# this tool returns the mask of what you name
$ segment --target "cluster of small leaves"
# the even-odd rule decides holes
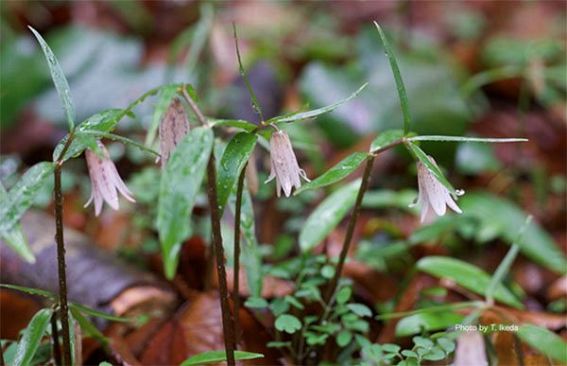
[[[387,343],[385,344],[365,344],[362,349],[362,359],[361,366],[372,365],[420,366],[423,361],[440,361],[448,358],[455,349],[455,343],[452,337],[439,334],[437,337],[430,337],[416,336],[412,338],[414,345],[411,349],[402,349],[399,345]]]
[[[247,301],[246,305],[251,308],[268,307],[276,318],[275,325],[276,330],[289,336],[298,334],[304,341],[300,342],[284,341],[270,342],[267,346],[286,349],[297,357],[305,354],[304,344],[308,347],[322,346],[330,339],[334,338],[336,343],[339,347],[344,348],[351,344],[355,345],[350,352],[358,350],[362,345],[370,326],[366,318],[372,317],[372,310],[364,304],[352,302],[352,289],[350,285],[343,285],[329,303],[325,303],[320,290],[335,274],[335,265],[329,262],[328,258],[323,255],[311,255],[290,261],[285,267],[280,267],[277,273],[284,273],[286,277],[293,275],[297,285],[294,293],[281,298],[274,299],[269,303],[259,298],[252,298]],[[315,304],[319,304],[323,309],[322,315],[311,315],[305,310]]]

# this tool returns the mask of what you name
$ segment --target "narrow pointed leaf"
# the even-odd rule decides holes
[[[26,293],[31,295],[35,295],[45,297],[50,299],[54,299],[56,295],[52,293],[47,291],[38,289],[20,286],[8,284],[0,284],[0,287],[18,291]]]
[[[155,156],[161,155],[156,151],[142,144],[128,138],[108,132],[97,131],[93,130],[88,130],[86,131],[79,131],[77,135],[86,135],[95,137],[96,139],[100,139],[104,138],[112,140],[119,141],[125,144],[130,145],[139,149],[144,152],[151,154]]]
[[[426,154],[423,150],[413,143],[409,142],[404,145],[419,159],[441,184],[446,187],[453,196],[457,195],[455,189],[449,182],[445,177],[439,167],[431,162]]]
[[[437,256],[429,256],[418,261],[416,265],[418,269],[435,277],[449,279],[461,286],[482,296],[484,296],[490,284],[491,278],[485,271],[471,264],[454,258]],[[503,303],[519,309],[523,308],[522,304],[503,284],[498,284],[494,291],[494,298]]]
[[[33,358],[40,344],[41,340],[45,334],[50,323],[50,320],[52,313],[51,309],[40,309],[34,316],[24,331],[22,338],[18,344],[14,361],[14,366],[25,366],[30,365]]]
[[[234,188],[242,170],[246,164],[254,149],[258,137],[254,134],[242,132],[235,135],[228,144],[220,160],[217,185],[218,202],[221,212],[224,208],[229,197]]]
[[[21,225],[17,224],[10,229],[1,234],[4,240],[4,241],[12,250],[29,263],[35,263],[35,258],[33,252],[29,246],[26,238],[22,230]],[[8,194],[3,185],[0,182],[0,203],[3,205],[8,203]]]
[[[348,97],[340,101],[330,105],[313,110],[309,111],[293,113],[285,115],[272,118],[267,121],[266,124],[283,123],[292,122],[305,119],[313,118],[318,116],[322,114],[328,113],[334,110],[343,104],[349,101],[357,96],[367,85],[367,83],[365,83],[356,91]]]
[[[183,241],[188,238],[191,232],[189,217],[192,211],[196,197],[202,182],[213,144],[213,134],[210,128],[200,127],[190,131],[179,144],[170,158],[162,174],[159,197],[157,222],[166,276],[171,279],[174,275],[177,267],[179,250]]]
[[[83,314],[117,322],[130,322],[130,319],[117,316],[99,311],[83,305],[75,303],[72,304],[72,305],[74,309],[78,310],[79,311]]]
[[[483,138],[460,136],[454,136],[432,135],[423,135],[419,136],[411,137],[406,140],[411,141],[426,141],[465,142],[493,143],[502,143],[523,142],[527,142],[529,139],[521,138]]]
[[[263,282],[262,254],[257,241],[255,229],[255,220],[252,199],[248,190],[244,188],[242,197],[241,214],[241,231],[244,242],[241,253],[242,257],[242,262],[246,270],[247,282],[251,297],[261,297],[262,286]],[[235,213],[235,194],[231,194],[229,206],[232,212]]]
[[[381,39],[392,70],[396,85],[400,101],[403,116],[403,120],[404,132],[407,133],[409,132],[411,122],[411,118],[409,106],[406,89],[401,75],[397,61],[389,42],[385,34],[380,26],[376,21],[374,23],[379,33]]]
[[[397,323],[395,333],[397,337],[407,337],[416,334],[420,334],[425,331],[430,332],[442,330],[446,329],[454,325],[459,323],[463,320],[464,316],[452,311],[445,311],[443,312],[434,312],[414,314],[403,318]]]
[[[111,132],[116,126],[123,111],[119,109],[109,109],[91,116],[79,124],[75,132],[75,136],[64,157],[59,157],[66,141],[66,138],[61,141],[56,147],[53,154],[53,160],[56,161],[61,158],[63,162],[71,158],[76,157],[82,153],[87,148],[95,149],[96,145],[96,137],[82,133],[80,132],[88,131]]]
[[[214,127],[231,127],[241,129],[247,132],[252,132],[258,128],[258,126],[250,122],[243,120],[221,119],[209,119],[208,122]]]
[[[307,190],[321,188],[340,181],[352,173],[364,162],[368,155],[367,153],[356,152],[348,156],[317,178],[303,185],[295,191],[295,195]]]
[[[209,351],[198,354],[189,358],[182,363],[181,366],[201,365],[205,364],[226,362],[226,351],[222,350],[217,351]],[[262,358],[265,356],[263,354],[241,351],[234,351],[235,361],[248,360]]]
[[[58,61],[51,49],[43,38],[36,30],[31,27],[29,27],[39,42],[48,64],[51,75],[53,81],[62,104],[70,131],[74,129],[75,111],[71,98],[69,85]]]
[[[32,204],[36,195],[47,181],[54,169],[54,164],[49,162],[42,162],[30,167],[21,178],[10,190],[8,194],[1,198],[0,203],[0,235],[3,235],[13,229],[18,223],[20,219]]]
[[[74,304],[70,304],[69,307],[72,317],[76,320],[80,327],[86,335],[94,338],[98,340],[101,344],[106,345],[108,344],[108,340],[96,327],[91,321],[84,316],[81,312]]]
[[[530,324],[524,324],[519,327],[517,334],[520,339],[535,349],[542,353],[542,354],[562,363],[567,363],[567,342],[559,336],[545,328]]]
[[[401,139],[404,135],[404,131],[399,129],[393,129],[391,130],[387,130],[379,134],[373,141],[371,145],[370,151],[375,152]]]
[[[507,243],[512,244],[517,241],[518,230],[525,222],[528,215],[514,203],[492,194],[475,192],[464,195],[460,201],[460,206],[466,216],[473,217],[480,222],[481,227],[492,227],[496,235],[503,238]],[[532,221],[523,234],[523,239],[517,242],[522,254],[545,267],[561,275],[567,274],[567,259],[551,235],[544,230],[537,222]]]
[[[300,233],[299,237],[300,247],[303,252],[310,251],[326,237],[339,223],[354,205],[359,188],[362,180],[358,179],[357,180],[339,189],[325,199],[321,203],[312,213],[308,218]]]

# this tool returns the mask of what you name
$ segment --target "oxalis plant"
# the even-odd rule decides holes
[[[371,309],[353,300],[351,283],[342,274],[363,199],[369,183],[375,159],[382,153],[397,146],[404,146],[416,162],[419,193],[415,203],[421,210],[421,222],[429,222],[436,216],[443,216],[448,208],[461,214],[457,201],[464,192],[453,188],[434,159],[419,147],[420,141],[497,143],[527,141],[519,138],[505,139],[418,135],[413,132],[408,99],[397,62],[387,39],[379,25],[375,23],[385,49],[397,87],[403,118],[403,128],[381,132],[366,152],[355,152],[317,178],[310,180],[298,164],[291,139],[282,126],[304,121],[332,111],[355,97],[365,89],[366,83],[347,98],[325,107],[265,119],[242,66],[235,29],[235,41],[240,70],[250,94],[252,105],[262,121],[258,124],[242,120],[221,120],[207,117],[200,109],[196,91],[188,84],[168,84],[150,90],[131,103],[127,108],[101,111],[77,125],[68,83],[55,56],[41,36],[31,28],[44,53],[67,120],[68,133],[56,147],[51,162],[41,162],[30,168],[10,191],[1,188],[2,197],[0,233],[7,243],[26,260],[34,261],[33,253],[27,246],[18,221],[31,205],[33,196],[48,179],[53,178],[59,288],[58,296],[43,291],[3,285],[52,299],[53,306],[42,310],[35,315],[18,345],[15,365],[25,365],[32,359],[44,335],[49,334],[53,341],[53,354],[58,364],[72,365],[73,361],[74,324],[105,342],[104,338],[88,320],[86,316],[100,316],[117,321],[124,320],[75,304],[67,303],[61,174],[65,163],[84,154],[91,182],[91,196],[86,205],[94,204],[95,215],[100,215],[104,202],[118,210],[120,195],[135,204],[135,198],[121,178],[103,143],[109,139],[134,146],[155,157],[161,168],[160,190],[156,222],[166,277],[172,279],[175,275],[183,242],[192,234],[190,219],[197,195],[205,181],[212,234],[209,255],[210,270],[216,269],[225,345],[225,350],[205,353],[188,359],[185,364],[226,361],[230,366],[240,359],[258,358],[262,355],[237,350],[239,333],[239,282],[241,238],[245,241],[244,251],[251,296],[245,304],[251,309],[269,308],[275,317],[276,340],[268,345],[280,349],[298,364],[314,364],[320,362],[331,340],[348,350],[346,357],[362,350],[363,362],[382,364],[418,363],[422,360],[434,360],[453,352],[454,342],[442,334],[431,338],[415,337],[413,349],[402,350],[396,345],[373,345],[367,338]],[[298,241],[303,253],[288,270],[287,276],[295,279],[296,287],[291,295],[268,302],[261,298],[261,259],[255,239],[252,200],[245,182],[246,167],[257,144],[269,150],[271,166],[268,181],[275,180],[277,194],[287,197],[340,182],[364,164],[362,178],[342,186],[324,200],[304,224],[314,229],[302,232]],[[119,122],[127,116],[132,116],[134,107],[153,96],[157,97],[156,111],[144,145],[113,133]],[[229,304],[221,223],[221,216],[228,205],[234,213],[234,269],[233,308]],[[339,258],[311,254],[311,251],[332,231],[350,209],[351,213]],[[235,129],[240,130],[226,143],[221,138]],[[190,125],[186,107],[193,113],[197,123]],[[157,131],[159,138],[159,153],[152,149]],[[223,148],[219,163],[215,154]],[[326,217],[325,225],[321,224],[321,217]]]

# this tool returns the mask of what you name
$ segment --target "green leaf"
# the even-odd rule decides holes
[[[361,317],[368,317],[372,316],[372,312],[370,308],[363,304],[354,303],[352,304],[347,304],[347,306],[352,312]]]
[[[75,132],[75,137],[64,156],[60,157],[67,138],[58,143],[53,153],[53,160],[56,161],[61,158],[63,162],[71,158],[76,157],[82,153],[86,148],[96,149],[96,142],[97,138],[93,136],[81,133],[81,132],[90,131],[109,132],[113,130],[118,122],[123,111],[119,109],[109,109],[91,116],[79,124]]]
[[[451,280],[463,287],[480,295],[484,295],[490,283],[491,277],[481,269],[471,264],[454,258],[437,256],[429,256],[418,261],[416,265],[418,269],[433,276],[440,278],[446,278]],[[523,308],[522,303],[518,301],[516,297],[503,285],[499,283],[494,292],[494,298],[503,303],[519,309]]]
[[[301,249],[304,253],[311,250],[318,244],[334,229],[354,205],[361,182],[358,178],[357,180],[339,189],[326,198],[311,214],[308,218],[299,235],[299,240]]]
[[[364,83],[358,90],[353,93],[348,97],[340,101],[324,107],[309,111],[293,113],[285,115],[272,118],[265,122],[267,124],[284,123],[293,122],[299,120],[307,119],[316,117],[323,114],[328,113],[334,110],[343,104],[349,101],[354,98],[366,87],[368,83]]]
[[[501,143],[522,142],[526,142],[530,140],[523,138],[481,138],[461,136],[453,136],[431,135],[421,135],[423,136],[418,136],[407,138],[408,141],[432,141],[455,142],[468,142],[491,143]]]
[[[34,316],[24,331],[22,338],[18,344],[16,355],[14,362],[14,366],[25,366],[30,365],[34,355],[39,347],[41,340],[46,332],[49,325],[52,313],[51,309],[40,309]]]
[[[2,236],[8,246],[28,263],[35,263],[35,257],[33,252],[29,246],[26,238],[22,230],[21,225],[17,224],[10,229],[3,233],[2,232]],[[2,205],[7,204],[8,200],[8,194],[3,185],[0,182],[0,202]]]
[[[249,297],[246,301],[244,305],[249,308],[253,309],[257,309],[266,308],[269,306],[269,303],[264,299],[260,297]]]
[[[461,322],[464,317],[461,315],[452,311],[448,311],[444,312],[434,312],[414,314],[401,319],[396,326],[396,330],[395,332],[397,337],[404,337],[416,334],[420,334],[424,331],[430,331],[443,330]]]
[[[200,127],[190,131],[179,144],[170,158],[163,172],[161,180],[157,219],[157,227],[159,234],[166,277],[170,280],[174,276],[178,262],[178,255],[183,241],[188,238],[191,232],[189,217],[202,182],[213,144],[213,133],[210,128]]]
[[[252,106],[254,110],[258,115],[261,121],[264,121],[264,119],[261,107],[258,101],[251,84],[247,75],[245,72],[242,62],[238,42],[238,37],[235,23],[233,21],[233,34],[235,42],[236,51],[240,74],[244,82],[251,100]]]
[[[352,288],[350,287],[342,287],[337,294],[336,299],[337,303],[340,304],[345,304],[350,298],[352,294]]]
[[[226,362],[226,350],[220,350],[218,351],[209,351],[198,354],[190,357],[181,364],[181,366],[202,365],[202,364],[215,363]],[[265,357],[263,354],[241,351],[234,351],[235,361],[256,359]]]
[[[7,195],[1,197],[0,206],[0,235],[4,235],[15,227],[25,212],[32,204],[36,195],[40,190],[52,173],[54,168],[54,163],[42,162],[30,167],[17,183],[12,187]]]
[[[350,331],[346,330],[342,330],[337,336],[336,341],[337,341],[337,345],[341,347],[346,347],[351,341],[353,337],[352,333]]]
[[[220,167],[217,180],[217,186],[218,204],[221,212],[222,212],[230,195],[233,190],[240,175],[255,147],[257,139],[257,135],[246,132],[242,132],[235,135],[230,141],[225,149],[220,161]]]
[[[559,336],[545,328],[530,324],[524,324],[519,327],[517,334],[520,339],[544,355],[562,363],[567,363],[567,342]]]
[[[75,112],[71,98],[69,85],[61,67],[57,59],[48,45],[40,34],[35,29],[30,26],[28,27],[33,33],[39,42],[49,66],[50,73],[63,107],[70,132],[74,129]]]
[[[516,242],[518,230],[525,222],[527,215],[522,209],[515,204],[505,199],[489,193],[474,192],[463,196],[459,203],[461,208],[467,216],[476,218],[481,223],[481,227],[486,226],[494,227],[495,234],[500,236],[510,244]],[[523,239],[518,244],[522,253],[530,259],[555,272],[561,274],[567,274],[567,260],[562,252],[549,234],[540,227],[536,222],[532,222],[523,235]]]
[[[112,364],[106,361],[102,361],[104,362],[100,362],[98,366],[112,366]]]
[[[399,129],[390,129],[392,130],[387,130],[379,134],[372,142],[370,149],[371,152],[375,152],[403,138],[404,136],[404,131]]]
[[[411,118],[408,100],[406,91],[405,87],[398,65],[397,61],[389,42],[380,25],[376,21],[374,23],[378,31],[383,44],[386,55],[388,58],[393,75],[395,80],[399,98],[404,120],[403,127],[404,125],[404,133],[408,133],[410,128]]]
[[[249,290],[251,296],[261,297],[264,271],[262,264],[262,253],[256,237],[254,212],[252,199],[248,190],[244,188],[243,193],[241,211],[241,230],[245,244],[242,248],[242,260],[243,264],[246,268],[246,272]]]
[[[29,246],[28,242],[22,230],[21,225],[17,224],[10,229],[2,234],[5,243],[17,254],[28,263],[35,263],[36,260],[33,252]]]
[[[445,177],[442,172],[436,164],[432,163],[425,152],[415,144],[410,142],[405,144],[408,148],[422,164],[424,164],[428,170],[432,173],[437,180],[446,187],[453,196],[457,196],[457,193],[453,186],[451,185]]]
[[[83,305],[75,303],[72,303],[72,306],[83,314],[117,322],[130,322],[131,320],[129,319],[113,315],[99,311]]]
[[[276,319],[275,324],[276,329],[287,333],[292,334],[301,329],[302,325],[300,320],[296,317],[292,315],[288,314],[282,314]]]
[[[355,152],[344,159],[317,178],[303,185],[295,191],[294,196],[306,190],[321,188],[340,181],[356,170],[360,165],[360,164],[366,160],[368,154],[359,152]]]
[[[241,129],[247,132],[252,132],[256,130],[258,126],[254,124],[244,120],[221,119],[209,119],[208,122],[214,127],[232,127],[236,128]]]
[[[517,242],[522,240],[523,233],[529,225],[532,220],[531,214],[526,220],[523,225],[519,230],[518,237],[517,241],[512,246],[508,252],[495,271],[487,288],[485,295],[486,299],[490,302],[492,301],[494,292],[497,287],[503,280],[506,275],[509,271],[519,251],[519,247]]]
[[[165,112],[171,103],[176,94],[178,89],[178,85],[172,84],[174,85],[168,85],[161,89],[158,94],[152,119],[151,123],[146,134],[145,145],[150,148],[153,145],[160,122]]]
[[[94,338],[104,345],[108,345],[108,340],[96,327],[96,326],[81,313],[80,309],[73,304],[69,304],[69,309],[71,313],[73,318],[77,321],[82,330],[86,335]]]
[[[416,191],[412,189],[401,190],[397,191],[387,190],[381,190],[367,191],[364,196],[362,203],[362,207],[367,208],[388,208],[392,207],[401,209],[407,211],[411,211],[410,205],[414,200],[416,195]]]
[[[127,145],[130,145],[139,149],[144,152],[150,153],[155,156],[161,156],[158,152],[152,149],[147,147],[142,144],[128,138],[118,135],[112,133],[92,130],[87,130],[83,131],[76,132],[78,136],[90,135],[95,137],[96,139],[100,139],[104,138],[116,141],[119,141]]]
[[[26,293],[31,295],[35,295],[45,297],[51,299],[55,299],[55,295],[53,293],[46,291],[38,289],[19,286],[15,285],[7,284],[0,284],[0,287],[18,291]]]

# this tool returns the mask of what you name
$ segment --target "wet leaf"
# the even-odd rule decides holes
[[[408,133],[410,129],[411,119],[409,104],[405,86],[398,66],[398,62],[395,56],[388,40],[385,34],[379,24],[375,20],[374,24],[378,31],[383,44],[384,49],[387,57],[389,61],[392,73],[394,77],[402,111],[403,116],[403,120],[404,132]]]
[[[441,184],[446,187],[453,196],[456,196],[456,192],[455,188],[451,185],[437,165],[431,162],[427,155],[423,150],[413,143],[409,142],[411,143],[404,144],[415,156],[419,161],[427,167],[427,168]]]
[[[0,234],[3,236],[17,225],[20,219],[33,203],[34,199],[53,172],[54,164],[47,162],[42,162],[30,167],[21,178],[10,190],[7,195],[1,196],[0,213]]]
[[[433,331],[446,329],[462,321],[464,317],[461,315],[451,311],[446,311],[444,312],[427,312],[411,315],[402,319],[397,323],[395,332],[397,337],[403,337],[416,334],[420,334],[424,331]]]
[[[429,256],[418,261],[416,265],[418,269],[435,277],[449,279],[461,286],[482,296],[484,295],[491,282],[491,277],[481,269],[471,264],[454,258],[435,256]],[[522,304],[503,284],[498,284],[494,291],[494,298],[499,301],[506,304],[519,309],[523,308]]]
[[[182,366],[199,365],[211,363],[226,362],[226,351],[221,350],[219,351],[210,351],[206,352],[193,356],[189,358],[180,365]],[[248,360],[261,358],[265,357],[262,354],[242,351],[234,351],[234,355],[235,361]]]
[[[506,199],[487,193],[474,192],[467,194],[460,199],[459,204],[465,215],[476,218],[482,226],[491,226],[495,231],[495,235],[500,235],[507,243],[512,244],[517,238],[518,230],[525,222],[527,215],[521,208]],[[552,238],[540,225],[533,221],[526,230],[523,235],[523,240],[518,243],[521,252],[526,256],[536,262],[557,273],[563,274],[567,273],[567,260]]]
[[[159,234],[166,277],[173,278],[177,267],[179,252],[182,242],[190,236],[191,231],[189,218],[203,179],[213,144],[213,134],[210,128],[199,127],[191,130],[179,144],[170,158],[162,174],[158,206],[157,227]]]
[[[299,235],[299,241],[302,252],[310,251],[326,237],[339,223],[354,205],[361,182],[360,178],[334,192],[324,200],[318,206],[307,219]]]
[[[26,366],[30,364],[50,323],[50,320],[52,313],[51,309],[42,309],[36,313],[24,331],[22,338],[19,343],[14,361],[14,366],[20,366],[24,365]]]
[[[74,127],[75,113],[74,107],[70,95],[70,89],[66,78],[57,59],[49,46],[38,32],[31,27],[28,27],[33,33],[40,44],[48,64],[52,79],[56,88],[62,105],[64,110],[68,125],[69,131],[73,130]]]
[[[381,149],[394,142],[401,139],[404,135],[403,130],[397,129],[390,129],[392,130],[387,130],[383,132],[379,133],[379,135],[372,141],[370,151],[374,152]]]
[[[220,161],[220,166],[218,174],[217,186],[218,202],[220,208],[222,212],[231,193],[235,188],[237,182],[241,172],[253,151],[258,137],[254,134],[242,132],[235,135],[230,141],[226,147]]]
[[[295,191],[294,196],[306,190],[321,188],[340,181],[356,170],[365,160],[369,154],[359,152],[355,152],[342,160],[317,178],[303,185]]]
[[[331,112],[343,104],[349,101],[357,96],[367,85],[367,82],[362,85],[356,91],[346,98],[344,99],[324,107],[309,111],[293,113],[285,115],[272,118],[267,121],[266,120],[266,124],[287,123],[296,121],[301,120],[314,118],[320,115]]]
[[[16,253],[29,263],[35,263],[35,257],[33,252],[29,246],[26,237],[25,237],[20,224],[16,224],[10,229],[2,233],[3,238],[5,243]],[[2,205],[7,204],[8,200],[8,194],[3,185],[0,182],[0,201]]]
[[[567,343],[559,336],[545,328],[530,324],[525,324],[520,326],[517,334],[520,339],[543,354],[555,360],[563,363],[567,363]]]

